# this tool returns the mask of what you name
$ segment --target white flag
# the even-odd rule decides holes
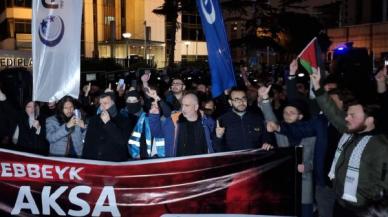
[[[69,1],[57,0],[33,0],[32,29],[33,74],[33,100],[46,102],[59,100],[64,96],[69,95],[75,98],[78,98],[80,86],[80,51],[81,27],[83,0],[73,0]]]

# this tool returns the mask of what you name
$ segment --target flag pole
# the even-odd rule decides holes
[[[314,37],[302,51],[301,51],[297,57],[298,60],[303,53],[310,45],[312,43],[318,38]]]

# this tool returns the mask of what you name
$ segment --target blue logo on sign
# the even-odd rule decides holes
[[[62,40],[64,33],[64,27],[65,29],[64,23],[61,17],[52,15],[50,15],[43,19],[39,27],[39,37],[42,43],[50,47],[54,47],[55,46]]]

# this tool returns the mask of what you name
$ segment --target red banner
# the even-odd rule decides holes
[[[251,150],[223,153],[151,160],[133,161],[122,163],[116,163],[66,158],[50,157],[43,157],[26,153],[0,149],[0,215],[36,216],[137,216],[158,217],[164,214],[175,213],[231,213],[248,214],[295,215],[297,205],[295,197],[295,161],[293,149],[284,149],[272,151]]]

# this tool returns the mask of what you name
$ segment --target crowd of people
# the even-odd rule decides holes
[[[272,83],[264,80],[254,83],[249,80],[247,68],[242,66],[239,85],[216,98],[211,97],[209,84],[202,80],[197,80],[189,85],[186,80],[178,76],[164,79],[156,83],[150,82],[152,74],[146,71],[139,76],[139,85],[131,86],[121,83],[110,85],[105,89],[91,83],[84,86],[78,99],[66,96],[57,102],[41,103],[25,100],[23,111],[17,112],[7,101],[7,96],[0,90],[0,139],[1,147],[44,155],[110,161],[122,161],[184,156],[248,149],[261,148],[265,150],[294,146],[303,146],[303,157],[296,170],[302,175],[301,213],[303,217],[313,216],[314,206],[321,217],[340,217],[355,216],[366,211],[366,207],[386,198],[388,187],[387,167],[388,161],[387,113],[388,109],[387,67],[382,67],[375,76],[377,97],[373,100],[373,104],[364,102],[340,85],[333,74],[327,74],[323,80],[319,70],[310,75],[311,92],[306,84],[297,80],[298,64],[294,59],[283,79]]]

